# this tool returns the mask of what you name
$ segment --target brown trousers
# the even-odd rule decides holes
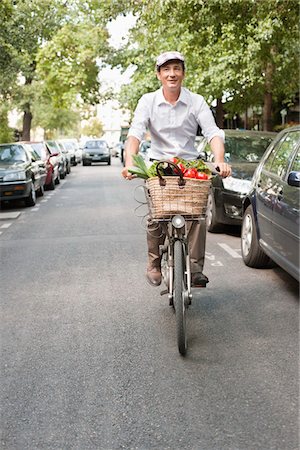
[[[199,222],[188,222],[187,228],[188,230],[188,237],[191,267],[191,273],[202,272],[203,270],[205,256],[206,234],[206,225],[204,219]],[[147,238],[148,250],[148,267],[160,267],[160,262],[161,258],[159,254],[159,245],[163,244],[165,239],[165,235],[159,223],[148,224]]]

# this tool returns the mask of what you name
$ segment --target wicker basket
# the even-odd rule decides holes
[[[154,177],[146,180],[150,216],[155,219],[168,218],[176,214],[180,214],[189,217],[197,218],[205,216],[208,194],[211,183],[211,179],[204,180],[172,176],[166,176],[164,177]]]

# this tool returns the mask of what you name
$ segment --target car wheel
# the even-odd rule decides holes
[[[38,195],[40,196],[44,196],[44,185],[41,185],[38,191]]]
[[[63,172],[64,173],[60,173],[60,179],[64,179],[65,177],[65,173]]]
[[[223,227],[216,219],[216,209],[214,197],[212,192],[211,190],[208,196],[207,206],[206,215],[206,226],[208,231],[211,232],[216,232],[220,231]]]
[[[109,159],[107,163],[107,165],[111,165],[111,159]]]
[[[266,267],[270,263],[270,259],[262,250],[259,245],[257,234],[256,227],[253,210],[251,205],[249,205],[246,210],[243,217],[241,235],[241,249],[243,260],[246,265],[250,267],[259,268]]]
[[[34,206],[36,203],[36,194],[33,182],[31,182],[30,192],[28,196],[28,197],[25,198],[25,205],[28,206]]]
[[[55,180],[55,184],[57,185],[60,184],[60,177],[58,176]]]
[[[56,180],[54,180],[53,175],[53,173],[51,179],[50,183],[45,187],[50,190],[54,190],[55,188]]]

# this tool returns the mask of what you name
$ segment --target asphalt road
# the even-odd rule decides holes
[[[245,267],[240,256],[238,232],[208,235],[205,272],[210,280],[208,287],[195,296],[188,317],[188,355],[184,358],[179,356],[176,345],[174,316],[166,298],[160,296],[160,288],[148,287],[144,277],[146,258],[145,234],[140,219],[135,214],[134,188],[141,182],[126,182],[120,178],[120,161],[114,158],[111,166],[73,167],[71,174],[52,192],[48,190],[32,209],[16,204],[0,211],[1,303],[1,450],[68,449],[207,450],[298,450],[298,283],[280,269],[256,270]]]

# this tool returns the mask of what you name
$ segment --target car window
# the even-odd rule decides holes
[[[294,160],[292,165],[291,170],[294,171],[300,172],[300,152],[298,151],[296,156]]]
[[[66,141],[65,140],[64,145],[67,150],[73,150],[74,148],[74,146],[72,142]]]
[[[272,173],[283,179],[286,175],[287,171],[295,150],[300,141],[300,131],[296,131],[285,134],[282,138],[274,147],[265,164],[265,168]]]
[[[269,144],[273,141],[273,137],[259,136],[248,136],[240,137],[226,136],[225,143],[225,152],[226,160],[230,162],[257,162],[260,160]]]
[[[46,150],[43,144],[41,143],[30,143],[31,146],[39,156],[40,158],[45,159],[46,159],[47,155]]]
[[[6,146],[4,145],[0,147],[0,160],[3,162],[9,163],[20,162],[26,162],[28,159],[25,151],[24,148],[19,145],[10,145]]]
[[[47,144],[51,152],[55,153],[60,150],[56,142],[54,141],[47,141]]]
[[[87,141],[85,145],[85,147],[97,149],[100,148],[106,148],[106,142],[104,141]]]
[[[247,135],[243,136],[233,136],[227,135],[225,139],[225,160],[230,163],[243,163],[245,162],[249,163],[253,162],[256,163],[260,161],[265,152],[267,148],[273,140],[275,136],[251,136]],[[207,143],[204,150],[209,155],[211,155],[211,149],[209,144]],[[203,143],[199,144],[198,151],[203,151]]]

